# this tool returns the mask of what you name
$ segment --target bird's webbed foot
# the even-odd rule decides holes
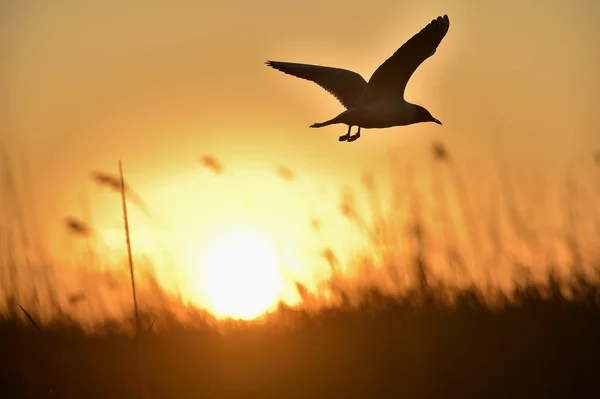
[[[350,139],[351,135],[350,136],[351,130],[351,126],[349,126],[348,131],[345,135],[339,136],[339,140],[340,142],[347,141]]]
[[[352,142],[356,140],[361,137],[360,130],[360,126],[356,134],[350,136],[347,140],[348,142]]]

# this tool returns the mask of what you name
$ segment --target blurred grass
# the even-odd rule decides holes
[[[183,324],[163,313],[156,323],[160,327],[141,337],[152,397],[202,398],[212,391],[212,397],[470,397],[567,398],[596,397],[600,384],[599,346],[600,318],[598,285],[576,278],[568,282],[551,280],[543,285],[523,285],[507,295],[498,294],[492,307],[477,288],[451,293],[440,287],[433,288],[427,303],[414,293],[396,299],[372,290],[363,292],[359,306],[322,309],[319,313],[283,308],[262,324],[231,322],[220,330],[205,322],[203,318]],[[77,324],[55,322],[44,327],[44,335],[9,318],[0,323],[2,375],[10,382],[2,385],[3,397],[13,397],[8,390],[23,394],[32,389],[32,397],[48,397],[49,388],[59,397],[138,397],[134,365],[135,353],[130,340],[121,333],[111,332],[108,323],[103,334],[86,335]],[[557,284],[570,291],[570,296],[563,295]]]
[[[362,182],[372,215],[361,215],[356,208],[355,193],[348,189],[341,190],[339,211],[362,231],[368,250],[361,252],[356,261],[358,278],[350,279],[340,271],[336,254],[326,247],[322,254],[333,275],[318,291],[311,291],[300,282],[295,285],[306,306],[293,309],[281,303],[277,311],[256,322],[221,321],[166,294],[150,273],[140,294],[143,333],[140,337],[151,397],[162,398],[233,397],[402,397],[595,398],[600,396],[600,235],[578,227],[582,220],[600,227],[597,209],[600,198],[576,183],[572,175],[565,177],[565,228],[559,235],[568,254],[568,267],[560,267],[539,235],[547,234],[532,227],[534,211],[523,208],[506,169],[501,169],[499,189],[490,196],[489,216],[474,206],[467,182],[450,151],[438,142],[432,148],[431,194],[435,204],[428,206],[409,169],[394,168],[399,184],[392,181],[395,201],[385,206],[376,176],[365,174]],[[2,225],[3,283],[5,310],[0,321],[0,397],[51,397],[104,398],[139,397],[135,352],[130,336],[133,319],[102,309],[106,317],[101,325],[85,326],[70,313],[76,308],[104,307],[100,287],[122,294],[118,306],[129,307],[126,275],[115,271],[82,271],[81,291],[63,294],[43,287],[52,285],[51,278],[35,280],[33,290],[20,290],[29,273],[18,262],[15,249],[23,245],[26,229],[7,229],[16,224],[9,216],[27,213],[22,208],[19,213],[5,211]],[[4,184],[2,202],[17,208],[28,202],[21,200],[8,170]],[[69,216],[65,227],[85,240],[93,229],[86,221]],[[512,266],[510,286],[497,283],[498,264]],[[285,165],[278,165],[275,173],[289,183],[299,175]],[[216,157],[204,156],[207,169],[222,171],[225,167]],[[508,224],[500,223],[503,204]],[[322,300],[327,292],[335,301]],[[20,251],[21,259],[31,251]]]

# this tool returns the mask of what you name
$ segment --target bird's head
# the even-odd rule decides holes
[[[442,125],[442,124],[438,119],[434,118],[428,110],[421,106],[417,105],[416,106],[416,113],[415,118],[417,123],[422,122],[433,122],[437,124]]]

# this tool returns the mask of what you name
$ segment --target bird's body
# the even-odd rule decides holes
[[[406,85],[414,72],[423,61],[433,55],[449,28],[449,18],[445,15],[435,19],[401,47],[377,69],[369,81],[365,81],[359,74],[344,69],[313,65],[272,61],[268,61],[267,65],[288,74],[315,82],[334,96],[345,106],[346,110],[328,121],[314,124],[310,127],[317,128],[339,123],[348,125],[348,133],[340,137],[340,141],[353,141],[360,137],[360,129],[378,129],[424,122],[434,122],[441,125],[440,121],[436,119],[423,107],[405,101],[404,92]],[[358,126],[358,132],[350,136],[351,126]]]
[[[399,100],[387,100],[370,103],[363,106],[359,106],[348,109],[329,121],[314,124],[310,127],[320,127],[327,126],[332,124],[341,123],[351,126],[358,126],[365,129],[378,129],[396,126],[403,126],[412,124],[418,108],[413,104],[406,102],[402,99]]]

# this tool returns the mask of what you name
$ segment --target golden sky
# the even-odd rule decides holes
[[[378,0],[360,2],[311,0],[288,2],[271,0],[237,1],[76,1],[3,1],[0,6],[0,26],[2,127],[0,137],[18,167],[26,163],[35,201],[44,225],[59,227],[64,214],[81,214],[80,200],[85,193],[91,200],[96,223],[119,226],[118,203],[107,205],[112,199],[89,183],[91,170],[117,171],[117,160],[122,158],[127,179],[165,222],[188,242],[205,242],[224,226],[257,222],[279,237],[289,235],[296,238],[283,244],[293,253],[315,252],[322,243],[310,241],[309,219],[335,213],[340,185],[358,185],[362,171],[387,172],[390,151],[403,164],[415,164],[416,175],[432,141],[443,141],[460,165],[471,190],[484,192],[495,166],[491,150],[500,148],[512,174],[523,179],[539,174],[550,184],[560,183],[566,167],[581,159],[590,164],[594,148],[599,148],[600,60],[600,3],[593,0],[416,1]],[[417,70],[407,88],[406,99],[427,107],[444,125],[425,124],[368,131],[354,144],[339,143],[336,138],[346,131],[344,125],[312,130],[308,125],[331,118],[342,110],[341,104],[316,85],[280,73],[263,65],[266,59],[344,67],[369,78],[377,66],[433,18],[447,13],[452,25],[436,54]],[[201,167],[198,159],[207,153],[218,157],[228,169],[223,176],[213,176]],[[331,216],[333,229],[325,240],[332,246],[345,239],[339,233],[348,230],[342,217]],[[279,179],[274,171],[279,163],[288,167],[299,177],[293,185]],[[290,255],[286,262],[293,263],[296,255]]]

